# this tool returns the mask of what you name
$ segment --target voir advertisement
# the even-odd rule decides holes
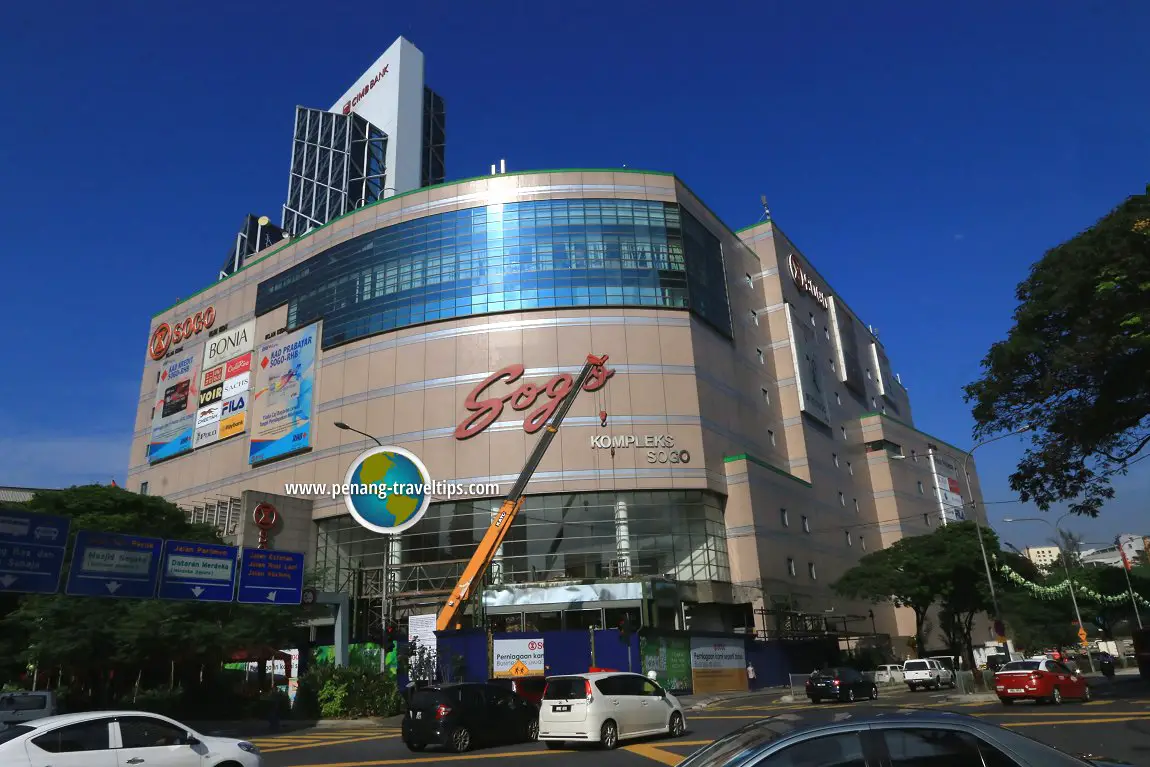
[[[784,304],[791,340],[791,350],[800,403],[803,411],[828,426],[831,424],[827,380],[829,372],[829,356],[819,342],[814,329],[796,318],[789,304]]]
[[[196,413],[194,443],[196,449],[245,433],[247,424],[247,408],[250,398],[250,381],[253,355],[250,351],[227,360],[213,360],[219,363],[204,370],[201,375],[200,406]],[[205,361],[212,357],[205,350]]]
[[[544,638],[533,638],[531,639],[501,639],[493,640],[493,666],[492,671],[495,678],[515,678],[529,676],[545,676],[544,645]]]
[[[692,685],[691,654],[691,643],[688,637],[654,637],[640,636],[640,647],[643,673],[655,671],[658,683],[672,692],[681,692],[689,690]]]
[[[261,345],[253,357],[256,385],[251,390],[251,439],[249,451],[249,463],[254,465],[310,449],[310,437],[319,327],[318,323],[287,334],[281,335]]]
[[[749,689],[746,667],[745,649],[741,640],[733,639],[692,637],[690,641],[690,660],[694,694],[730,691],[744,691]]]
[[[159,374],[148,456],[150,464],[192,451],[198,398],[199,349],[166,360]]]

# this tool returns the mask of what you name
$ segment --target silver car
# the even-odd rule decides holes
[[[808,715],[784,714],[753,722],[692,754],[677,767],[874,767],[890,763],[911,764],[1014,765],[1021,767],[1114,767],[1123,763],[1093,758],[1085,759],[1068,755],[1048,745],[986,721],[970,716],[948,712],[898,709],[864,714],[842,713],[830,721],[816,721]]]

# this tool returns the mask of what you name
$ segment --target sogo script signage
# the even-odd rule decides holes
[[[690,451],[675,448],[675,441],[672,435],[595,435],[590,440],[592,449],[634,449],[655,448],[646,450],[646,462],[652,464],[656,463],[685,464],[690,462]]]
[[[172,346],[192,337],[212,327],[216,318],[216,312],[213,305],[186,318],[182,321],[171,325],[165,322],[160,324],[153,333],[149,342],[149,353],[152,359],[157,361],[163,358]]]
[[[795,255],[791,254],[789,257],[789,268],[793,279],[800,289],[814,297],[824,309],[829,309],[829,299],[822,289],[805,273]]]
[[[465,408],[472,413],[456,427],[454,435],[457,440],[464,440],[481,433],[499,418],[506,405],[510,404],[513,411],[530,411],[524,421],[524,431],[531,435],[540,430],[552,416],[562,401],[571,394],[574,378],[570,374],[562,373],[542,384],[524,383],[515,388],[509,388],[524,375],[525,367],[521,364],[514,364],[497,371],[480,383],[465,399]],[[609,379],[615,375],[615,370],[595,367],[582,388],[586,392],[594,392],[604,387]],[[542,395],[545,402],[532,410]],[[504,387],[493,388],[500,381],[505,383]]]

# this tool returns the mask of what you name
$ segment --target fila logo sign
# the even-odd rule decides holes
[[[253,350],[255,335],[255,320],[251,320],[236,328],[209,339],[205,347],[202,369],[208,370],[232,358]]]
[[[225,419],[232,416],[245,411],[247,395],[240,395],[222,404],[220,419]]]

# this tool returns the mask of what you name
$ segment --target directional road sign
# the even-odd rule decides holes
[[[59,588],[69,530],[70,518],[31,513],[20,510],[0,509],[0,593],[56,593]]]
[[[167,540],[165,544],[158,594],[159,598],[169,600],[212,602],[233,602],[235,592],[237,548],[220,544]]]
[[[250,604],[278,604],[299,605],[302,600],[303,591],[304,557],[303,553],[245,548],[243,552],[239,579],[238,602]]]
[[[125,598],[152,598],[155,594],[163,545],[163,539],[122,534],[80,530],[77,534],[76,542],[65,591],[67,595]]]

